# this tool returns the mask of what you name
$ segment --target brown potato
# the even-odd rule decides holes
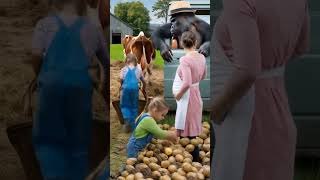
[[[152,178],[154,179],[158,179],[162,176],[161,175],[159,171],[153,171],[152,174]]]
[[[161,163],[161,167],[164,168],[168,168],[170,164],[170,163],[167,159],[166,161],[162,161]]]
[[[129,158],[128,160],[127,158],[126,164],[129,165],[134,165],[137,161],[137,159],[135,158]]]
[[[206,140],[205,138],[204,144],[210,144],[210,138],[209,136]]]
[[[170,156],[172,157],[169,157],[168,162],[169,160],[170,164],[172,164],[176,162],[176,160],[174,156]]]
[[[190,152],[190,153],[194,151],[195,147],[194,145],[190,144],[188,145],[187,145],[185,149],[186,149],[186,151]]]
[[[125,171],[121,172],[121,174],[122,177],[126,177],[130,174],[129,173],[128,171]]]
[[[176,161],[179,162],[183,162],[184,158],[181,154],[179,154],[175,156]]]
[[[139,172],[135,174],[134,177],[136,179],[143,179],[144,177],[142,173]]]
[[[126,179],[127,180],[134,180],[134,177],[136,177],[132,174],[131,174],[127,176]]]
[[[146,157],[145,158],[144,156],[143,161],[146,165],[148,165],[152,162],[150,162],[150,158]]]
[[[190,142],[189,138],[184,138],[180,139],[179,143],[183,146],[185,146],[189,144]]]
[[[192,159],[188,158],[185,158],[183,161],[183,163],[190,163],[191,164],[192,163]]]
[[[210,177],[210,166],[206,165],[204,166],[203,167],[203,172],[202,172],[205,177]]]
[[[203,133],[202,133],[198,136],[204,140],[208,138],[207,134]]]
[[[155,171],[159,170],[160,166],[158,164],[154,163],[150,163],[149,166],[153,172],[154,171]]]
[[[154,153],[153,151],[149,151],[146,153],[146,157],[150,157],[148,158],[153,157]]]
[[[184,176],[186,176],[186,172],[181,168],[179,168],[177,172],[181,175]]]
[[[165,148],[165,154],[169,156],[173,153],[173,152],[172,148]]]
[[[209,152],[210,150],[210,144],[204,144],[202,148],[205,152]]]
[[[174,165],[170,165],[168,168],[168,170],[171,174],[177,172],[177,167]]]

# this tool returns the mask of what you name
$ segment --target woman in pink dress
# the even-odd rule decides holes
[[[212,63],[211,85],[213,101],[211,119],[214,123],[216,141],[212,164],[212,178],[216,180],[292,180],[294,173],[294,164],[296,140],[296,128],[289,109],[284,80],[284,69],[289,60],[296,56],[301,55],[308,50],[309,36],[309,20],[307,0],[224,0],[224,9],[215,26],[213,38]]]
[[[199,82],[206,77],[206,64],[204,55],[200,54],[195,50],[196,40],[195,34],[190,31],[187,31],[182,34],[181,41],[182,44],[186,53],[186,55],[180,58],[180,64],[177,70],[176,78],[181,79],[181,87],[174,95],[178,103],[187,97],[187,101],[184,101],[186,108],[177,107],[177,116],[180,112],[186,111],[185,116],[182,121],[176,120],[177,135],[184,137],[194,138],[202,133],[202,101],[199,88]],[[196,147],[192,154],[194,161],[199,161],[199,149],[200,148]]]

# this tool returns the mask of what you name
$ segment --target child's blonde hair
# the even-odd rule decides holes
[[[149,103],[147,107],[147,110],[150,111],[153,109],[160,110],[158,111],[164,110],[169,108],[164,99],[163,98],[158,96],[159,97],[154,97]]]
[[[169,109],[169,107],[165,101],[162,97],[159,96],[157,97],[152,98],[149,102],[147,102],[146,106],[143,112],[137,117],[135,121],[137,121],[144,113],[148,113],[146,112],[153,110],[151,109],[155,109],[159,111],[167,109]]]
[[[130,53],[126,55],[125,62],[126,64],[133,63],[135,67],[136,65],[137,67],[137,59],[135,55],[131,53]]]

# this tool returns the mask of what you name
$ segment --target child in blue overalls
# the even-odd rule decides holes
[[[128,158],[136,158],[141,151],[152,141],[153,137],[160,139],[165,139],[171,141],[175,143],[177,142],[177,136],[175,131],[164,131],[158,126],[156,121],[160,121],[163,120],[169,109],[165,102],[163,98],[156,97],[151,100],[148,106],[148,113],[143,113],[137,118],[136,123],[136,129],[132,133],[127,146],[127,154]]]
[[[60,179],[67,180],[83,180],[88,173],[88,151],[91,138],[92,118],[92,108],[91,103],[93,87],[93,82],[88,71],[92,57],[96,55],[103,65],[109,64],[106,49],[106,43],[101,32],[96,29],[85,16],[86,1],[80,1],[66,0],[64,1],[52,1],[52,4],[55,8],[56,12],[42,19],[37,24],[33,36],[32,61],[33,67],[37,76],[38,106],[32,132],[33,146],[39,163],[43,178],[46,180]]]
[[[121,69],[120,76],[120,82],[122,91],[120,99],[120,105],[122,114],[125,121],[124,130],[124,131],[129,132],[129,125],[132,132],[135,128],[135,119],[138,115],[138,111],[139,91],[139,81],[140,79],[143,85],[142,90],[145,94],[145,88],[146,84],[141,69],[137,67],[137,60],[135,55],[133,54],[128,54],[125,60],[126,66]]]

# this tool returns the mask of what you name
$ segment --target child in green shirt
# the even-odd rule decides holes
[[[164,98],[156,97],[152,99],[148,106],[148,112],[146,113],[141,114],[136,120],[136,128],[133,132],[129,140],[129,142],[127,146],[127,154],[128,158],[130,158],[137,157],[138,153],[144,149],[147,145],[147,144],[151,142],[152,138],[155,137],[159,139],[165,139],[173,142],[177,142],[177,136],[175,132],[171,132],[162,130],[157,124],[156,121],[160,121],[163,120],[169,109],[165,102],[163,99]]]

